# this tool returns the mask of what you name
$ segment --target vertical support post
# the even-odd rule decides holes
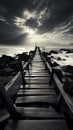
[[[25,75],[22,64],[22,61],[20,61],[21,67],[21,72],[22,80],[22,84],[25,85],[26,83],[25,79]]]
[[[52,71],[49,83],[51,85],[53,80],[53,76],[54,70],[53,68]]]
[[[62,110],[63,100],[63,98],[60,92],[58,98],[58,99],[56,103],[55,109],[58,111]]]

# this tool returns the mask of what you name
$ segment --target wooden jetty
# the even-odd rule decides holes
[[[20,72],[6,85],[6,89],[5,91],[2,82],[1,84],[0,93],[2,94],[3,100],[4,101],[5,101],[7,105],[4,107],[6,107],[5,111],[6,115],[4,115],[0,113],[2,115],[0,118],[0,122],[1,124],[4,120],[8,119],[8,122],[5,128],[5,130],[30,130],[28,129],[35,130],[68,130],[68,128],[65,117],[65,112],[67,112],[70,118],[73,120],[73,101],[71,97],[65,92],[63,88],[64,85],[65,84],[60,81],[54,71],[53,75],[52,73],[52,78],[53,80],[51,84],[50,83],[52,69],[44,57],[42,56],[41,51],[39,48],[36,48],[35,53],[32,57],[30,61],[25,64],[22,68],[22,72]],[[12,101],[6,91],[8,91],[9,87],[10,89],[12,85],[17,85],[19,89],[17,93],[17,97],[14,105],[12,102]],[[19,80],[20,80],[20,84],[17,84]],[[58,93],[57,91],[58,89]]]

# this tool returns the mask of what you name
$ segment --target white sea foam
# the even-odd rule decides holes
[[[0,56],[4,55],[5,53],[5,55],[14,56],[17,54],[21,54],[23,52],[28,52],[29,54],[29,51],[34,49],[35,48],[22,47],[0,47]]]

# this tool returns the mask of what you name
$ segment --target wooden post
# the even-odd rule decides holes
[[[25,85],[26,83],[25,79],[25,75],[22,64],[22,61],[20,61],[21,66],[21,70],[22,80],[22,84]]]
[[[54,69],[52,69],[51,75],[49,83],[51,86],[53,79],[53,77]]]

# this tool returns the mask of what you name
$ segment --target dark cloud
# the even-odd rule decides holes
[[[17,44],[18,46],[17,40],[16,43],[14,42],[16,38],[16,41],[18,37],[21,36],[22,32],[22,30],[16,26],[12,24],[10,24],[6,21],[0,21],[0,44],[5,44],[6,45],[11,44],[11,43],[16,45]],[[26,36],[26,35],[25,34],[25,36]]]
[[[44,15],[46,16],[46,14],[47,13],[48,18],[46,17],[45,18],[43,21],[43,17],[42,16],[41,21],[42,21],[44,22],[40,22],[43,24],[39,27],[39,32],[42,33],[49,31],[52,31],[56,26],[57,28],[60,24],[64,23],[67,24],[67,21],[68,23],[73,14],[73,1],[71,0],[50,0],[50,1],[47,6],[47,9]],[[49,14],[50,12],[50,17],[49,15]],[[48,9],[49,7],[49,11]]]
[[[14,22],[15,17],[26,18],[23,15],[26,10],[30,12],[31,13],[35,11],[36,13],[36,17],[33,17],[26,19],[24,26],[28,26],[30,28],[35,29],[37,28],[39,34],[42,34],[48,32],[52,32],[56,29],[55,28],[60,26],[63,25],[63,26],[68,25],[67,28],[68,29],[70,29],[66,32],[70,34],[70,33],[73,34],[73,21],[69,26],[68,24],[72,18],[73,14],[73,0],[39,0],[41,1],[37,0],[0,0],[0,43],[5,43],[5,41],[6,39],[6,43],[12,39],[15,39],[20,36],[21,37],[22,33],[21,34],[21,29],[15,25],[15,20]],[[25,39],[27,36],[27,35],[23,35]],[[40,22],[40,24],[37,23]],[[40,18],[38,17],[41,16]],[[4,39],[5,36],[5,40]],[[23,38],[19,38],[21,39]]]
[[[25,22],[25,25],[30,27],[31,28],[37,28],[38,26],[38,24],[37,19],[31,18],[29,19]]]
[[[67,33],[73,34],[73,28],[71,28]]]

